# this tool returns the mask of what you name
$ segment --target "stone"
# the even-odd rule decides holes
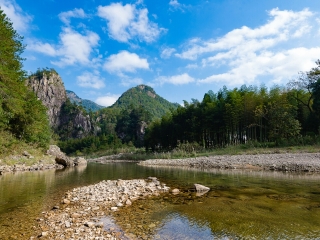
[[[73,160],[75,166],[78,166],[87,165],[87,160],[81,157],[78,157]]]
[[[171,192],[174,194],[177,194],[181,191],[178,189],[173,189]]]
[[[72,227],[71,226],[70,222],[68,221],[65,222],[65,227],[68,228]]]
[[[200,184],[194,184],[194,186],[197,192],[198,190],[200,192],[205,191],[209,191],[210,189],[210,188]]]
[[[117,211],[118,209],[118,207],[111,207],[112,212],[113,211]]]
[[[44,237],[48,236],[48,232],[43,232],[42,231],[41,236]]]
[[[77,218],[81,217],[81,214],[77,213],[74,213],[72,214],[71,215],[72,218]]]
[[[150,228],[155,228],[157,226],[153,223],[147,226]]]
[[[129,199],[125,202],[127,206],[128,204],[129,206],[133,204],[132,203]]]
[[[65,204],[70,204],[70,200],[66,199],[63,199],[62,203]]]
[[[87,227],[91,228],[95,226],[95,223],[93,222],[86,222],[84,225]]]

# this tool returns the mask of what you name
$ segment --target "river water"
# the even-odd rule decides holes
[[[146,178],[150,176],[155,176],[171,187],[181,189],[183,193],[170,197],[152,199],[152,204],[147,214],[157,223],[153,237],[155,239],[320,239],[320,175],[292,174],[277,172],[244,171],[236,170],[230,171],[183,169],[179,168],[147,167],[131,163],[98,164],[92,162],[85,167],[62,170],[49,170],[40,172],[8,173],[0,176],[0,239],[29,239],[34,233],[37,218],[41,217],[41,213],[50,209],[59,202],[66,191],[76,187],[92,184],[104,180]],[[211,188],[208,193],[202,196],[196,196],[192,189],[194,183],[202,184]],[[120,210],[119,217],[123,217]],[[135,221],[133,216],[131,222]]]

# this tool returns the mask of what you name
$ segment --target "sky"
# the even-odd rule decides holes
[[[54,68],[61,76],[67,90],[73,91],[81,98],[91,100],[103,106],[111,106],[123,92],[140,84],[149,85],[161,96],[170,101],[182,104],[184,99],[189,102],[193,99],[202,100],[205,93],[211,90],[217,93],[224,85],[229,89],[238,88],[245,84],[249,86],[285,86],[291,80],[297,77],[299,72],[305,72],[316,66],[315,61],[320,58],[320,3],[316,0],[198,0],[143,0],[129,1],[81,0],[72,1],[64,0],[0,0],[0,7],[11,20],[16,31],[24,37],[25,50],[22,56],[26,59],[23,64],[26,71],[31,74],[39,68]]]

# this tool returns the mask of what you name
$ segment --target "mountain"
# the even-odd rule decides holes
[[[77,104],[75,105],[81,106],[89,112],[90,111],[94,112],[99,110],[103,108],[105,108],[104,107],[97,104],[92,101],[86,99],[82,99],[76,95],[73,91],[67,90],[66,91],[67,97],[69,98],[71,102]]]
[[[149,86],[144,85],[140,85],[130,89],[123,93],[120,97],[110,108],[118,108],[123,109],[127,108],[131,105],[135,106],[141,106],[151,114],[153,119],[160,118],[167,112],[171,109],[175,109],[180,105],[177,103],[172,103],[161,97]]]

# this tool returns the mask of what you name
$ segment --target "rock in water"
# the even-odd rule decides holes
[[[87,165],[87,160],[81,157],[78,157],[74,159],[74,165],[76,166]]]
[[[208,187],[204,186],[200,184],[194,184],[194,186],[197,192],[209,191],[211,189]]]

